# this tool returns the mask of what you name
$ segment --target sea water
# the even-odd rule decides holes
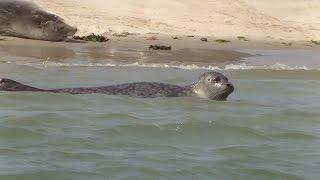
[[[26,92],[0,92],[0,179],[28,179],[32,180],[57,179],[207,179],[320,179],[320,76],[319,65],[320,53],[315,51],[277,50],[239,50],[258,55],[247,58],[242,61],[219,65],[198,66],[195,62],[188,65],[174,66],[158,63],[145,64],[138,62],[123,64],[73,60],[68,62],[55,61],[26,57],[17,57],[9,56],[1,58],[0,69],[1,77],[11,78],[29,85],[43,88],[86,87],[140,81],[155,81],[183,85],[193,83],[204,71],[217,70],[225,74],[235,86],[235,91],[226,102],[211,101],[191,97],[146,99],[123,96],[110,96],[99,94],[75,95]]]

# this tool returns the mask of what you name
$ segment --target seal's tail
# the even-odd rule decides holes
[[[45,90],[29,86],[23,84],[10,79],[7,79],[5,78],[0,80],[0,91],[45,91]]]

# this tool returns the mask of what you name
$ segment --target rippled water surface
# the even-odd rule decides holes
[[[97,94],[87,95],[79,95],[13,92],[0,92],[0,179],[163,179],[319,179],[320,153],[320,71],[316,70],[229,69],[223,71],[234,83],[236,90],[226,102],[207,101],[195,98],[167,98],[145,99],[122,96],[109,96]],[[37,66],[13,62],[9,63],[4,62],[0,63],[0,75],[35,86],[45,88],[92,86],[137,81],[158,81],[176,84],[188,84],[196,80],[204,70],[191,69],[187,70],[172,68],[72,66],[43,66],[37,59],[31,59]]]

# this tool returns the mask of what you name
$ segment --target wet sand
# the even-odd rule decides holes
[[[30,40],[14,38],[8,38],[4,41],[0,42],[0,49],[4,54],[1,56],[6,56],[27,57],[47,60],[48,59],[59,61],[66,61],[69,59],[77,59],[82,60],[86,59],[96,63],[99,62],[105,62],[105,60],[116,63],[132,63],[136,62],[147,63],[197,63],[201,64],[216,63],[222,63],[239,60],[243,57],[249,56],[249,54],[226,49],[216,49],[212,46],[199,40],[195,42],[197,38],[181,40],[170,40],[169,38],[165,38],[155,41],[148,41],[145,37],[134,37],[118,38],[120,37],[113,38],[110,42],[102,43],[98,43],[54,42],[50,42]],[[149,49],[149,45],[170,45],[174,48],[170,51],[158,50],[158,51]]]
[[[204,42],[200,41],[200,37],[179,37],[179,39],[173,39],[171,36],[157,35],[157,40],[147,40],[147,38],[156,35],[131,35],[133,36],[121,37],[110,36],[111,41],[104,43],[80,42],[51,42],[22,39],[10,37],[1,37],[0,48],[1,61],[6,61],[10,57],[36,58],[45,61],[66,62],[78,60],[94,63],[113,63],[120,64],[141,63],[146,64],[150,63],[176,65],[187,65],[194,64],[202,66],[213,65],[221,65],[239,61],[256,54],[251,54],[241,51],[248,49],[304,49],[317,50],[319,46],[313,45],[308,42],[298,42],[294,43],[290,46],[286,45],[281,42],[253,41],[240,41],[236,39],[227,39],[232,42],[226,43],[221,43],[215,42],[213,37],[208,37],[208,42]],[[153,50],[149,49],[149,45],[161,45],[172,46],[172,50],[168,51],[162,50]]]

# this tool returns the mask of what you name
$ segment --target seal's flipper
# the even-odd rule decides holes
[[[17,82],[13,80],[4,78],[0,80],[0,91],[45,91],[41,89],[40,89],[25,85],[21,83]]]

